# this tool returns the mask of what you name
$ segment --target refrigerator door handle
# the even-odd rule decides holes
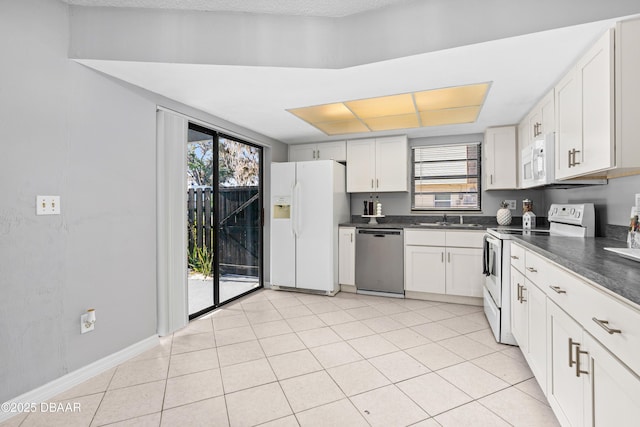
[[[300,190],[300,183],[296,182],[293,189],[293,201],[292,205],[294,209],[292,213],[292,225],[294,232],[295,236],[298,237],[300,233],[299,222],[300,215],[299,210],[300,212],[299,204],[300,196],[299,198]]]
[[[300,237],[300,234],[302,230],[301,224],[302,226],[302,203],[300,203],[300,195],[302,191],[302,186],[298,181],[296,184],[296,204],[297,202],[296,208],[297,206],[296,213],[296,236]]]
[[[296,231],[295,220],[297,211],[296,198],[296,187],[297,183],[292,186],[291,191],[291,195],[290,222],[292,235],[295,237],[297,235]]]

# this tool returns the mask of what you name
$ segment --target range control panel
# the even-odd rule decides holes
[[[593,227],[595,223],[595,216],[594,205],[591,203],[586,203],[582,204],[552,204],[548,213],[548,221],[552,222],[583,226],[586,227]]]

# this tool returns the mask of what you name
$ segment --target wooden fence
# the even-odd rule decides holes
[[[258,186],[250,187],[224,187],[219,190],[218,199],[219,205],[219,259],[221,275],[230,274],[257,276],[258,272],[260,256],[260,235],[261,219]],[[189,226],[189,252],[195,247],[206,247],[213,254],[213,214],[215,207],[215,193],[209,188],[203,189],[189,189],[187,203]]]

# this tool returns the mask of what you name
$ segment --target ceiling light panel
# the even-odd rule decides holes
[[[415,128],[420,127],[418,116],[416,113],[402,115],[362,119],[365,124],[373,131],[380,131],[401,129],[408,128]]]
[[[476,121],[480,111],[480,106],[475,107],[467,107],[421,112],[420,114],[423,127],[424,126],[435,126],[456,124],[471,123]]]
[[[364,99],[287,110],[328,135],[334,135],[416,128],[420,127],[472,123],[476,121],[487,94],[490,83],[469,85]]]
[[[312,123],[312,125],[316,127],[326,134],[329,135],[337,135],[344,134],[357,133],[370,132],[371,130],[364,124],[360,121],[356,119],[342,121],[326,122]]]
[[[365,99],[352,101],[348,101],[344,103],[355,115],[363,119],[378,117],[393,116],[399,116],[407,114],[415,113],[415,108],[412,96],[411,94],[396,95]]]
[[[415,93],[416,106],[420,112],[434,110],[438,110],[474,106],[479,106],[483,104],[489,86],[488,82],[483,84],[478,84],[454,87],[431,90]]]
[[[288,111],[302,119],[313,124],[319,122],[329,122],[349,120],[355,119],[355,117],[351,111],[342,103],[335,103],[331,104],[327,104],[315,106],[290,109]]]

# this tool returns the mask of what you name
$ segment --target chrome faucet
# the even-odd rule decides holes
[[[446,223],[447,221],[447,215],[445,212],[443,215],[443,222]]]

